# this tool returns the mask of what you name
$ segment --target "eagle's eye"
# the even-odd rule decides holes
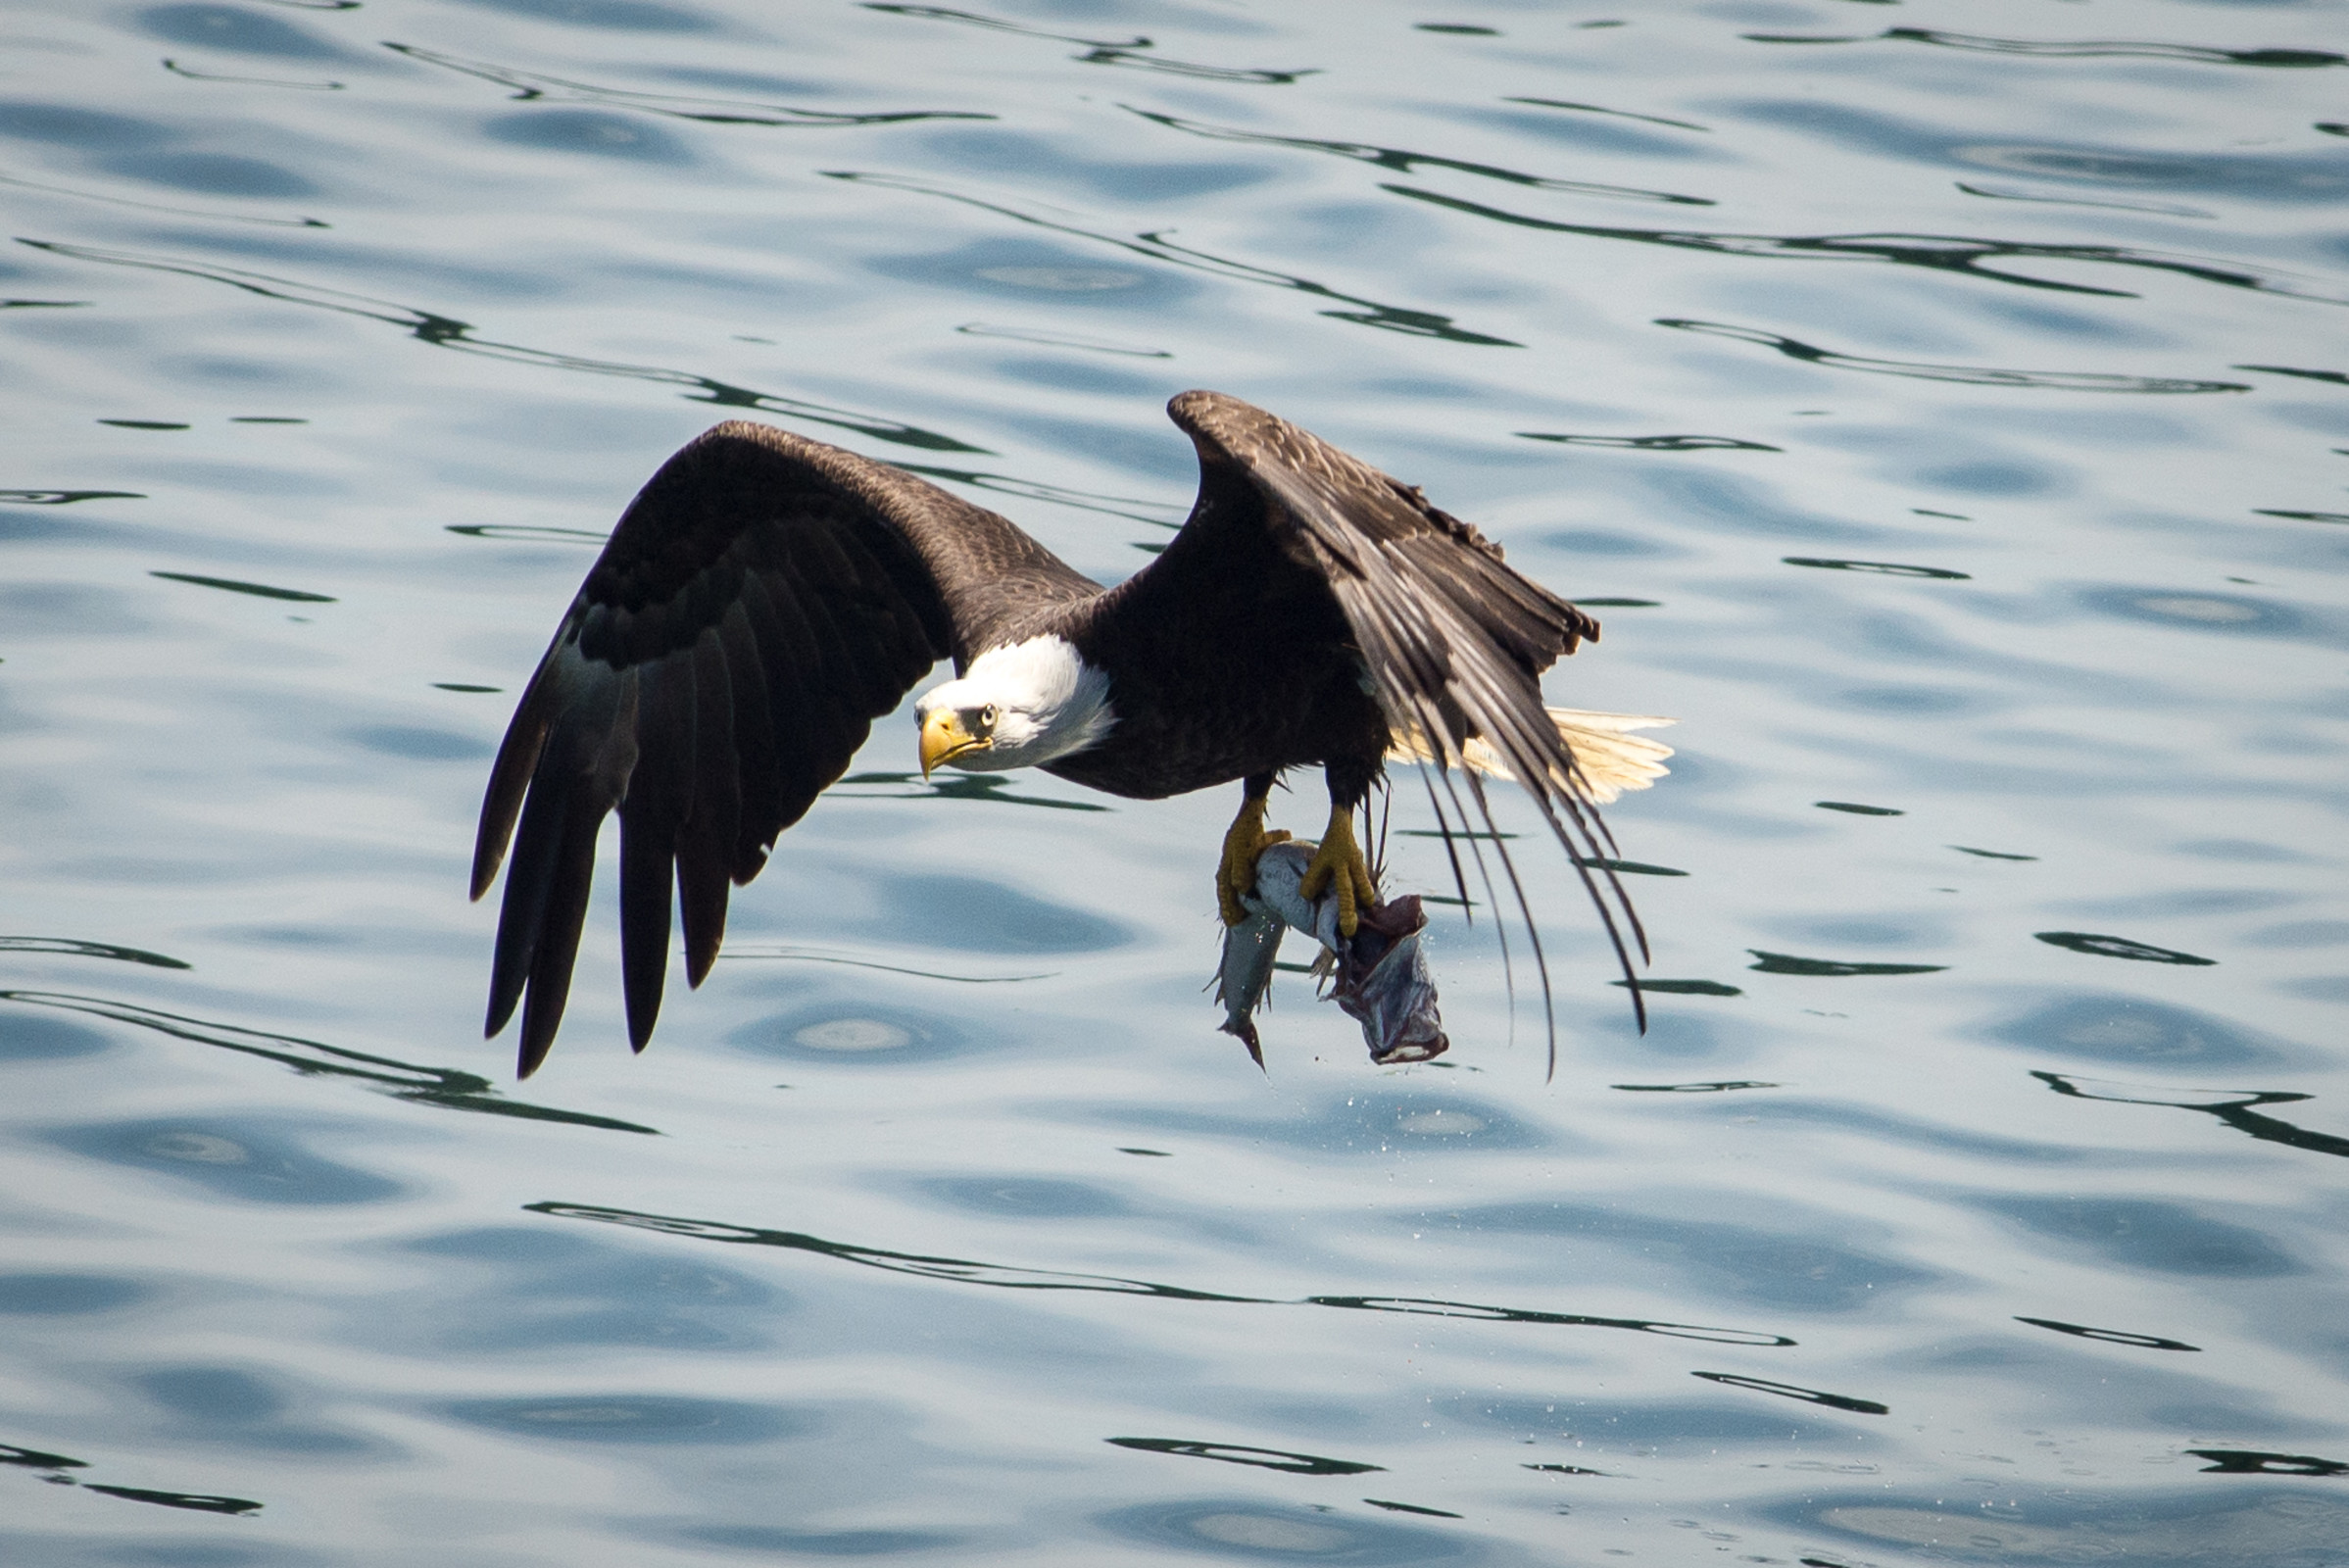
[[[980,710],[978,715],[979,728],[983,731],[991,731],[999,719],[999,710],[995,705],[987,705]]]

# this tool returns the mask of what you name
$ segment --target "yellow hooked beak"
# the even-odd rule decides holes
[[[992,738],[974,736],[966,729],[958,712],[943,708],[931,711],[923,722],[919,745],[920,764],[925,781],[935,768],[970,752],[992,748]]]

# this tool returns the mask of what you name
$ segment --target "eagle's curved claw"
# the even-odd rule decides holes
[[[1228,927],[1244,923],[1249,914],[1241,900],[1255,889],[1257,860],[1265,849],[1293,837],[1287,830],[1265,831],[1266,798],[1253,796],[1247,798],[1226,836],[1215,886],[1222,918]]]
[[[1376,905],[1379,897],[1366,860],[1354,840],[1350,809],[1334,806],[1320,845],[1299,885],[1299,897],[1311,902],[1333,887],[1339,903],[1339,933],[1349,939],[1357,934],[1359,910]]]

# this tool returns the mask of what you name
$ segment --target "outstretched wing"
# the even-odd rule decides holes
[[[1600,634],[1594,619],[1504,564],[1501,551],[1469,525],[1431,506],[1422,494],[1263,410],[1220,394],[1195,390],[1174,398],[1168,412],[1200,451],[1202,494],[1193,525],[1267,528],[1290,561],[1323,577],[1344,613],[1395,736],[1429,753],[1447,791],[1455,772],[1465,780],[1488,827],[1492,816],[1470,750],[1492,754],[1531,796],[1573,863],[1603,921],[1645,1026],[1626,934],[1645,957],[1645,938],[1628,897],[1606,862],[1614,849],[1569,738],[1542,704],[1538,675],[1559,658]],[[1522,911],[1528,906],[1502,840],[1493,839]],[[1171,546],[1160,564],[1177,560]]]
[[[876,718],[890,712],[940,657],[964,662],[1024,607],[1096,589],[1008,521],[905,472],[765,425],[736,421],[719,424],[673,455],[630,505],[577,595],[515,710],[488,783],[473,861],[472,898],[486,892],[514,841],[495,952],[486,1032],[495,1036],[522,1003],[519,1073],[528,1077],[551,1048],[566,1000],[604,815],[619,809],[622,963],[630,1040],[641,1051],[658,1017],[668,955],[672,876],[681,906],[689,984],[705,978],[722,940],[729,887],[756,876],[774,841],[845,768]]]

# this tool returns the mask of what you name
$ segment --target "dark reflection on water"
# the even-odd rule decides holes
[[[2093,1327],[2035,1317],[2019,1316],[2014,1320],[2080,1338],[2129,1347],[2176,1351],[2199,1351],[2201,1348],[2180,1341],[2154,1336]]]
[[[2020,370],[1983,367],[1896,361],[1844,354],[1762,329],[1703,320],[1664,318],[1655,324],[1757,344],[1801,362],[1835,368],[1919,379],[1982,385],[2113,393],[2186,394],[2250,391],[2249,386],[2239,383],[2170,377],[2149,377],[2102,372]]]
[[[1749,41],[1795,44],[1866,43],[1880,39],[1918,42],[1968,51],[2039,58],[2119,58],[2169,60],[2194,63],[2290,69],[2306,69],[2349,65],[2349,57],[2328,51],[2289,49],[2230,49],[2160,42],[2026,40],[1966,34],[1921,27],[1893,26],[1872,35],[1822,36],[1743,33]]]
[[[224,1495],[179,1493],[94,1483],[81,1483],[83,1490],[129,1500],[187,1510],[233,1515],[257,1514],[265,1505],[260,1501]]]
[[[2031,1074],[2057,1093],[2076,1098],[2199,1110],[2256,1139],[2322,1153],[2349,1156],[2349,1138],[2307,1129],[2258,1111],[2255,1106],[2309,1101],[2312,1095],[2287,1092],[2202,1091],[2182,1093],[2150,1086],[2134,1086],[2033,1069]]]
[[[1626,1329],[1672,1338],[1756,1346],[1792,1346],[1795,1341],[1768,1333],[1396,1297],[1317,1296],[1287,1299],[1219,1293],[1121,1277],[1002,1265],[949,1257],[905,1253],[807,1235],[582,1204],[546,1201],[523,1205],[526,1211],[646,1229],[702,1240],[807,1251],[887,1271],[1012,1290],[1082,1292],[1228,1304],[1327,1306],[1349,1310],[1542,1325]]]
[[[1948,966],[1821,959],[1748,949],[1756,960],[1748,969],[1769,973],[1813,976],[1882,976],[1943,972]]]
[[[0,1443],[0,1464],[38,1469],[57,1469],[87,1468],[89,1462],[59,1454]]]
[[[67,938],[28,936],[0,936],[0,952],[25,952],[104,958],[168,969],[184,970],[192,967],[186,961],[144,950],[100,942]]]
[[[1639,436],[1574,434],[1515,431],[1520,438],[1569,445],[1607,449],[1653,451],[1738,450],[1781,452],[1783,448],[1763,443],[1723,436],[1682,434]]]
[[[1547,190],[1699,206],[1716,205],[1708,198],[1550,177],[1437,155],[1345,141],[1280,136],[1193,121],[1134,108],[1131,112],[1166,128],[1204,138],[1324,152],[1406,174],[1421,167],[1445,169],[1518,185]]]
[[[1770,1394],[1855,1413],[1877,1415],[1889,1414],[1889,1407],[1879,1402],[1743,1375],[1702,1371],[1693,1371],[1692,1376],[1726,1386]]]
[[[37,506],[67,505],[89,500],[108,499],[147,499],[142,493],[128,491],[0,489],[0,504]]]
[[[2247,1450],[2217,1448],[2188,1448],[2185,1452],[2214,1462],[2204,1467],[2206,1473],[2257,1474],[2281,1474],[2319,1476],[2349,1476],[2349,1463],[2306,1455],[2295,1455]]]
[[[1970,573],[1952,569],[1901,564],[1823,558],[1783,557],[1783,564],[1809,567],[1901,576],[1952,580],[1970,580]]]
[[[278,1062],[302,1074],[353,1078],[406,1101],[448,1108],[646,1134],[656,1129],[620,1120],[508,1100],[483,1076],[456,1069],[434,1068],[303,1039],[189,1017],[104,999],[68,994],[0,990],[0,1001],[85,1013],[140,1027],[174,1038]],[[24,1025],[0,1023],[0,1055],[9,1054],[6,1042]],[[28,1036],[43,1039],[37,1023]]]
[[[338,602],[331,596],[306,591],[235,579],[229,579],[179,572],[153,570],[148,574],[153,577],[245,595],[288,602],[321,604]]]
[[[348,84],[338,80],[297,80],[273,77],[258,77],[197,71],[180,65],[174,58],[165,57],[161,63],[164,69],[173,74],[192,80],[273,87],[296,90],[338,91],[345,90]],[[324,227],[329,225],[310,220],[303,226]]]
[[[2212,966],[2216,960],[2117,936],[2068,931],[2034,932],[2035,940],[2087,955],[2178,965]]]
[[[1452,1519],[1463,1519],[1465,1515],[1451,1511],[1394,1500],[1364,1497],[1361,1501],[1369,1505],[1386,1511],[1431,1517]]]
[[[1110,1445],[1138,1450],[1208,1459],[1239,1465],[1305,1475],[1348,1475],[1383,1471],[1385,1466],[1274,1449],[1195,1440],[1119,1437],[1103,1440]]]
[[[1740,996],[1744,994],[1741,988],[1704,979],[1651,979],[1643,977],[1635,983],[1643,993],[1673,995],[1696,995],[1722,997]],[[1628,988],[1636,982],[1618,980],[1608,984]]]

